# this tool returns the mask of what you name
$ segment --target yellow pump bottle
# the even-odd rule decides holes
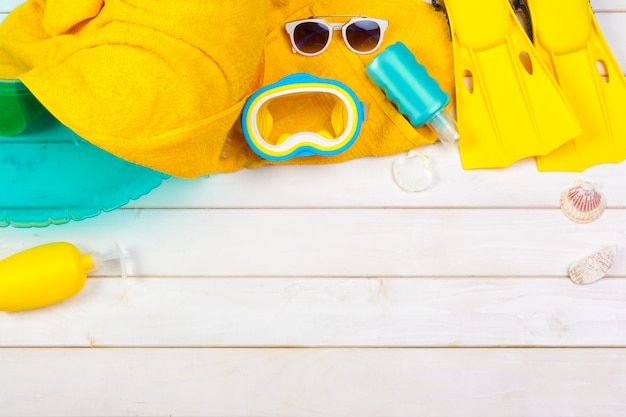
[[[17,311],[34,309],[50,305],[66,299],[78,293],[85,285],[87,273],[99,267],[101,263],[101,257],[97,254],[82,254],[73,244],[62,242],[55,242],[31,248],[8,257],[0,261],[0,311]]]

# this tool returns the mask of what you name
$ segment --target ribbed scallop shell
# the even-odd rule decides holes
[[[600,193],[598,184],[585,181],[577,181],[574,186],[562,192],[560,198],[560,207],[563,213],[571,220],[578,223],[589,223],[598,219],[602,214],[606,207],[606,201],[604,196]]]

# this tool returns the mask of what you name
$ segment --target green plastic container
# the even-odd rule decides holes
[[[6,80],[0,79],[0,136],[13,136],[21,134],[33,121],[46,112],[45,108],[19,80]]]

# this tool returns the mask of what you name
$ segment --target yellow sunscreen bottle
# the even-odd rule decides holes
[[[18,311],[38,308],[50,305],[66,299],[76,294],[84,287],[88,273],[100,267],[104,261],[108,259],[97,253],[82,254],[73,244],[62,242],[55,242],[31,248],[8,257],[0,261],[0,311]]]

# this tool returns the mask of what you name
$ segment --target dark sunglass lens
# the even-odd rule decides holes
[[[321,51],[326,45],[329,39],[329,32],[328,28],[321,24],[314,22],[307,22],[297,25],[294,31],[294,40],[297,48],[304,53],[316,53]]]
[[[381,30],[378,24],[373,21],[365,20],[353,23],[346,28],[346,38],[351,47],[360,52],[370,52],[374,50],[380,41],[381,34]]]

